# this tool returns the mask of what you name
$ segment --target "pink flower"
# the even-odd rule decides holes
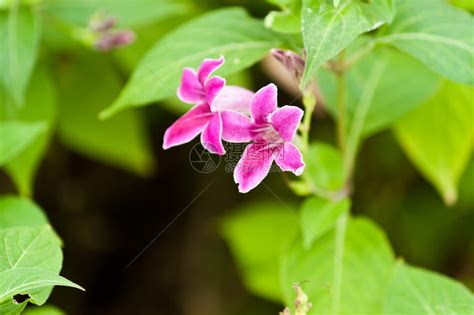
[[[222,138],[230,142],[246,142],[253,141],[246,148],[234,171],[234,181],[239,184],[239,191],[243,193],[255,188],[267,175],[274,160],[283,171],[290,171],[297,175],[301,175],[305,165],[302,159],[302,155],[298,148],[291,143],[295,135],[304,111],[294,106],[277,107],[277,89],[274,84],[270,84],[257,91],[250,101],[250,117],[235,111],[222,112],[223,131]]]
[[[184,69],[180,85],[177,92],[179,98],[184,102],[196,105],[191,110],[186,113],[167,129],[164,136],[163,148],[165,149],[186,143],[194,139],[197,135],[201,134],[201,143],[209,152],[221,155],[225,154],[225,150],[222,142],[222,125],[221,112],[226,111],[231,111],[248,112],[248,105],[253,93],[243,88],[231,86],[225,87],[225,80],[218,76],[209,76],[224,63],[224,57],[222,56],[218,59],[204,59],[197,72],[190,68]]]

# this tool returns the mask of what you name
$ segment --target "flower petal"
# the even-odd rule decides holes
[[[280,135],[285,141],[292,141],[296,133],[298,126],[300,123],[303,116],[303,110],[295,106],[286,105],[278,109],[271,114],[270,118],[271,124],[273,127]]]
[[[212,104],[216,96],[222,89],[225,85],[226,81],[222,77],[216,76],[214,76],[208,80],[205,86],[205,95],[206,101],[208,104]]]
[[[194,107],[180,118],[167,129],[164,136],[163,149],[167,149],[171,147],[186,143],[190,141],[194,138],[201,132],[212,117],[208,103],[205,103]]]
[[[180,86],[178,87],[177,94],[180,100],[186,103],[191,103],[189,104],[198,103],[204,101],[205,97],[205,93],[203,85],[199,82],[196,74],[194,70],[190,68],[184,68],[182,76]]]
[[[208,58],[204,59],[199,68],[197,76],[199,81],[203,85],[205,85],[207,79],[212,72],[213,72],[223,64],[225,60],[223,56],[221,56],[217,59],[210,59]]]
[[[224,111],[231,110],[243,113],[243,114],[250,115],[250,100],[254,94],[253,92],[247,89],[241,87],[235,86],[226,86],[221,89],[217,96],[214,99],[211,105],[211,111]]]
[[[253,126],[253,124],[249,117],[245,115],[238,112],[232,111],[225,111],[221,112],[221,116],[223,125],[223,130],[222,137],[225,141],[237,143],[241,143],[250,142],[252,138],[251,130]]]
[[[246,148],[234,171],[234,181],[239,184],[239,190],[241,193],[245,193],[256,187],[267,175],[271,167],[276,152],[275,147],[271,148],[264,142],[258,143],[249,144]]]
[[[251,114],[256,124],[263,124],[268,122],[268,117],[271,113],[277,109],[277,89],[276,85],[271,83],[257,91],[250,101],[250,108]]]
[[[292,144],[287,141],[281,148],[275,158],[275,161],[280,168],[284,171],[290,171],[294,173],[294,174],[298,176],[302,174],[304,170],[305,165],[302,158],[302,155],[298,148]]]
[[[205,149],[214,154],[223,155],[225,154],[225,150],[222,143],[222,121],[219,113],[213,113],[212,117],[207,125],[204,129],[201,135],[201,143]]]

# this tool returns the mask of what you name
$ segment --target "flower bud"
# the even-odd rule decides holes
[[[301,56],[294,52],[289,50],[276,49],[272,49],[271,52],[272,56],[285,66],[286,69],[293,75],[295,79],[299,82],[303,74],[305,65],[305,59]]]
[[[92,18],[89,24],[89,29],[94,32],[102,33],[110,30],[116,26],[117,22],[117,21],[116,17],[111,16],[109,17],[104,17],[106,18],[100,17],[96,17]]]
[[[122,47],[131,44],[135,39],[135,33],[131,31],[125,30],[115,32],[107,33],[103,34],[95,44],[96,49],[103,51],[108,51]]]

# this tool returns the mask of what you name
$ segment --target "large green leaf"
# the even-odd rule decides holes
[[[437,189],[443,197],[446,203],[451,204],[457,200],[457,188],[459,180],[469,160],[473,145],[473,136],[472,117],[474,117],[473,88],[449,82],[445,82],[434,97],[405,117],[397,124],[395,129],[398,140],[407,155],[419,170]]]
[[[94,0],[49,0],[42,6],[45,13],[53,15],[60,18],[65,21],[82,25],[87,25],[91,17],[98,13],[116,17],[118,21],[119,25],[134,26],[141,25],[160,20],[167,17],[187,13],[192,9],[191,1],[183,0]]]
[[[0,11],[0,84],[4,86],[6,90],[15,102],[21,105],[24,100],[24,96],[37,56],[41,30],[40,18],[36,9],[28,7],[21,7],[13,4],[9,11]]]
[[[422,315],[447,314],[460,315],[466,315],[471,314],[474,310],[474,296],[468,289],[461,284],[441,275],[421,269],[409,266],[401,262],[397,264],[386,294],[385,314]]]
[[[303,0],[302,25],[304,43],[307,57],[306,66],[302,82],[303,86],[310,82],[314,77],[318,68],[328,60],[335,56],[346,47],[361,34],[379,27],[385,23],[389,23],[392,19],[394,14],[394,7],[391,0],[364,1],[358,0],[343,0],[335,7],[332,0]]]
[[[221,233],[229,245],[233,255],[237,262],[247,288],[255,294],[279,302],[282,298],[279,283],[279,258],[283,247],[296,233],[298,227],[296,211],[292,211],[280,203],[265,201],[245,206],[223,219],[221,226]]]
[[[364,57],[349,70],[344,77],[346,114],[349,127],[353,129],[347,131],[352,131],[364,137],[388,127],[418,105],[422,103],[435,94],[439,84],[439,79],[421,63],[414,59],[392,49],[377,49]],[[319,73],[318,82],[325,100],[325,104],[333,115],[337,117],[338,113],[337,104],[337,77],[330,71],[321,69]]]
[[[454,7],[443,0],[397,0],[397,16],[380,41],[390,44],[420,60],[433,70],[452,80],[464,83],[474,84],[473,68],[474,52],[474,40],[473,31],[474,19],[468,12]]]
[[[11,161],[13,159],[30,145],[39,135],[45,131],[45,123],[28,123],[13,121],[4,122],[0,121],[0,167]]]
[[[0,199],[0,230],[2,229],[21,226],[41,226],[47,224],[48,222],[47,218],[41,209],[31,201],[25,198],[21,198],[14,196],[2,196]]]
[[[100,110],[111,101],[120,88],[120,80],[110,63],[103,59],[99,59],[93,56],[80,56],[74,62],[63,66],[57,71],[60,78],[60,109],[58,123],[58,130],[60,138],[65,145],[74,150],[91,158],[142,174],[147,174],[152,170],[154,162],[143,118],[140,113],[130,111],[107,121],[100,121],[97,116]]]
[[[5,308],[12,308],[14,303],[11,298],[16,294],[28,294],[32,302],[39,305],[43,304],[47,299],[52,289],[52,285],[66,285],[76,287],[78,286],[58,275],[62,264],[62,254],[60,246],[60,241],[52,229],[49,225],[44,225],[35,227],[15,227],[0,230],[0,263],[0,302],[2,302],[0,309]]]
[[[339,201],[332,201],[327,199],[323,199],[319,197],[313,197],[305,201],[301,207],[300,224],[305,248],[309,249],[313,243],[317,239],[334,228],[339,217],[349,211],[350,207],[350,202],[347,198]]]
[[[310,249],[306,250],[301,239],[297,239],[284,256],[282,261],[281,282],[286,304],[291,305],[293,300],[292,283],[301,283],[313,306],[308,315],[325,314],[382,314],[384,289],[393,264],[394,257],[387,240],[382,231],[369,221],[364,219],[348,219],[346,214],[339,218],[334,230],[316,240]]]
[[[46,123],[47,130],[39,136],[22,152],[6,165],[7,171],[15,183],[19,191],[24,195],[31,195],[34,177],[43,156],[48,146],[52,134],[56,116],[56,103],[54,86],[52,81],[48,74],[42,69],[34,73],[31,82],[28,88],[24,105],[20,108],[16,109],[15,118],[24,122],[37,122],[42,121]]]
[[[280,40],[274,33],[264,27],[261,22],[252,18],[243,10],[238,8],[216,10],[185,24],[163,38],[151,49],[140,63],[120,95],[111,106],[101,113],[101,117],[105,118],[128,107],[141,106],[151,102],[161,100],[175,94],[184,67],[197,67],[204,58],[217,58],[220,54],[225,56],[226,62],[218,72],[222,75],[233,73],[248,67],[261,59],[272,48],[280,45]]]

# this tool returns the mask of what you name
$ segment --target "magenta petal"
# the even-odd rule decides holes
[[[224,86],[220,91],[213,101],[211,105],[211,110],[214,111],[229,111],[227,110],[236,111],[250,116],[250,99],[253,97],[254,93],[247,89],[241,87],[235,86]]]
[[[278,153],[275,158],[275,161],[280,168],[284,171],[290,171],[294,173],[294,174],[298,176],[302,174],[304,170],[305,165],[302,158],[302,155],[298,148],[287,141],[280,149]]]
[[[252,131],[253,124],[249,117],[242,114],[238,112],[232,111],[225,111],[221,112],[221,116],[223,125],[223,130],[222,137],[225,141],[237,143],[241,143],[250,142],[252,139],[251,129]]]
[[[201,135],[201,142],[204,148],[211,153],[221,155],[225,155],[225,150],[221,141],[222,135],[222,121],[219,113],[214,113],[208,124],[204,129]]]
[[[222,78],[218,76],[214,76],[207,81],[205,88],[205,95],[206,101],[208,104],[212,104],[215,98],[225,85],[226,81]]]
[[[189,142],[194,138],[201,132],[212,117],[208,104],[205,103],[194,107],[186,113],[181,117],[166,130],[164,137],[163,148],[165,149],[185,143]]]
[[[256,187],[267,175],[271,167],[275,153],[275,148],[271,148],[265,143],[254,143],[248,145],[245,150],[234,171],[234,181],[239,184],[239,190],[241,193],[245,193]]]
[[[270,118],[271,124],[273,127],[280,135],[285,141],[292,141],[296,133],[298,126],[300,123],[303,116],[303,110],[295,106],[286,105],[278,109],[271,114]]]
[[[197,76],[194,70],[190,68],[185,68],[183,72],[180,85],[178,88],[177,93],[180,100],[184,102],[193,104],[194,103],[198,103],[204,101],[205,97],[205,93],[203,85],[198,81]]]
[[[203,85],[205,85],[207,79],[212,72],[213,72],[223,64],[225,60],[223,56],[220,56],[219,59],[210,59],[208,58],[204,59],[199,68],[197,76],[199,81]]]
[[[269,84],[257,91],[250,101],[250,108],[251,114],[256,124],[263,124],[268,122],[268,117],[271,113],[277,109],[277,87],[273,84]]]

